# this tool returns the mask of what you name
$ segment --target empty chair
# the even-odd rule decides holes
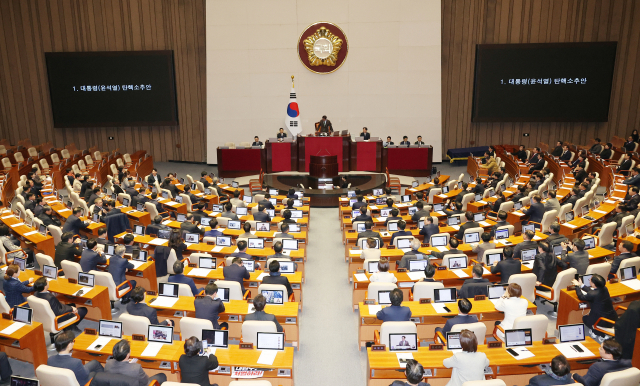
[[[448,254],[443,256],[442,262],[440,266],[441,266],[449,267],[449,260],[453,258],[459,258],[464,257],[467,261],[467,265],[469,264],[469,260],[466,254]]]
[[[85,155],[84,160],[87,166],[93,166],[93,160],[90,155]]]
[[[45,254],[41,253],[36,253],[35,258],[41,271],[43,269],[44,265],[55,266],[53,258]]]
[[[417,333],[417,327],[415,323],[411,321],[404,321],[400,322],[383,322],[381,326],[379,332],[377,329],[374,333],[374,340],[376,344],[383,344],[389,347],[389,334],[401,333],[405,333],[410,334]]]
[[[548,291],[538,290],[536,288],[536,296],[540,297],[550,303],[554,306],[554,310],[547,313],[547,315],[554,318],[557,317],[557,311],[561,290],[566,288],[571,285],[572,281],[577,273],[577,270],[574,268],[570,268],[559,272],[553,285],[551,288],[541,285],[542,286],[549,290]]]
[[[554,210],[549,210],[544,213],[544,214],[542,219],[540,223],[532,222],[534,221],[529,221],[529,223],[531,223],[538,224],[540,227],[540,231],[544,233],[549,232],[549,228],[552,223],[556,221],[556,216],[557,218],[558,211]]]
[[[242,339],[241,339],[243,343],[253,343],[255,347],[257,343],[257,332],[270,332],[275,333],[277,332],[277,328],[274,322],[270,321],[254,321],[251,320],[242,322]]]
[[[146,337],[148,334],[148,327],[150,323],[149,319],[145,317],[132,315],[127,313],[120,314],[119,320],[122,324],[122,334],[130,336],[134,334],[143,335]]]
[[[192,336],[202,337],[202,330],[213,330],[213,324],[210,320],[190,317],[181,317],[180,320],[180,329],[182,337],[182,340],[185,340]]]
[[[8,304],[6,300],[5,296],[0,296],[0,313],[9,313],[11,312],[11,308]]]
[[[70,153],[68,149],[62,149],[61,151],[61,155],[63,158],[64,159],[70,159],[71,157]]]
[[[602,379],[599,386],[637,386],[640,381],[640,370],[635,367],[632,367],[627,369],[619,371],[611,372],[607,373]]]
[[[464,195],[461,202],[462,206],[462,210],[465,211],[467,210],[467,204],[471,202],[475,198],[475,194],[473,193],[469,193]]]
[[[62,270],[63,270],[66,278],[72,278],[77,280],[79,272],[82,272],[82,269],[79,263],[70,261],[68,260],[62,260],[61,263]]]
[[[530,328],[532,332],[532,342],[539,342],[547,337],[547,329],[549,321],[547,316],[539,314],[540,315],[527,315],[516,318],[513,325],[512,329],[521,329]],[[504,329],[497,325],[493,335],[498,340],[504,341]],[[503,334],[496,334],[496,330],[500,330]]]
[[[60,227],[53,225],[49,225],[47,228],[54,240],[54,244],[56,245],[60,243],[61,241],[62,231]]]
[[[21,152],[17,152],[15,153],[14,154],[14,158],[16,162],[16,163],[20,163],[24,162],[24,158]]]
[[[59,157],[57,153],[52,153],[51,155],[51,159],[55,166],[56,165],[60,163],[60,161]]]
[[[572,209],[572,204],[568,203],[570,204],[565,204],[560,207],[560,212],[559,212],[557,217],[560,223],[566,222],[565,221],[566,217],[566,213],[569,213]]]
[[[72,370],[64,368],[50,366],[42,364],[36,368],[36,377],[38,378],[40,386],[85,386],[83,385],[79,385],[75,374]]]
[[[423,281],[414,283],[413,292],[410,297],[417,300],[425,298],[434,299],[434,289],[444,288],[444,284],[441,282],[426,282]]]
[[[598,230],[594,234],[598,236],[598,243],[600,247],[606,248],[610,246],[614,241],[613,236],[617,225],[614,221],[610,223],[606,223]]]

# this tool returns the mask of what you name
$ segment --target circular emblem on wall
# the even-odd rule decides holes
[[[347,38],[342,29],[336,25],[328,22],[317,22],[307,27],[300,36],[298,42],[298,55],[300,60],[305,67],[312,72],[320,74],[329,74],[339,69],[345,61],[348,53],[348,43]]]

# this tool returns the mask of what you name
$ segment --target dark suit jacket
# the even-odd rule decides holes
[[[270,209],[275,209],[275,208],[272,203],[267,199],[265,199],[258,202],[258,205],[263,205],[265,208]]]
[[[630,177],[630,178],[624,181],[623,180],[623,184],[636,186],[640,186],[640,174],[638,174],[638,175]]]
[[[558,265],[564,270],[570,267],[575,268],[580,275],[584,275],[589,265],[589,255],[587,251],[575,251],[577,252],[569,253],[563,252],[561,256],[561,260],[558,261]]]
[[[73,262],[77,261],[76,260],[75,256],[80,256],[82,253],[82,248],[80,244],[76,244],[67,242],[60,242],[55,248],[55,260],[54,260],[56,267],[61,268],[61,262],[64,260],[68,260]]]
[[[635,147],[636,147],[636,143],[632,141],[633,142],[625,142],[625,144],[623,145],[627,151],[634,151]]]
[[[371,136],[370,137],[370,133],[366,132],[365,134],[365,132],[361,132],[359,136],[364,138],[364,140],[369,140]]]
[[[539,223],[541,222],[545,212],[544,205],[541,203],[539,203],[532,201],[531,205],[529,209],[523,211],[524,215],[529,215],[529,221],[531,221]]]
[[[353,219],[353,222],[360,221],[372,221],[372,217],[369,215],[360,215]]]
[[[84,229],[87,228],[88,224],[86,224],[80,219],[74,215],[73,214],[68,217],[62,230],[63,233],[68,232],[73,232],[74,234],[78,234],[80,233],[80,229]]]
[[[471,228],[481,227],[480,224],[474,221],[467,221],[467,222],[461,225],[455,237],[459,240],[463,240],[465,230]]]
[[[624,160],[620,166],[618,167],[618,171],[625,170],[630,170],[632,163],[631,159],[627,160]]]
[[[623,370],[631,367],[631,360],[625,359],[620,360],[602,361],[592,364],[584,377],[577,374],[574,374],[573,378],[578,382],[583,384],[585,386],[599,386],[602,379],[607,373]]]
[[[278,272],[275,273],[271,272],[268,276],[264,277],[262,281],[263,284],[280,284],[285,286],[287,290],[288,295],[286,296],[290,296],[293,292],[292,288],[289,281],[287,277],[282,275]]]
[[[135,268],[133,264],[126,259],[117,255],[113,255],[110,259],[109,263],[108,272],[111,274],[116,285],[117,286],[126,281],[126,270]]]
[[[492,274],[501,274],[501,283],[506,284],[512,274],[521,274],[522,266],[521,262],[512,258],[508,258],[499,262],[494,266],[492,266],[490,270]]]
[[[577,195],[570,195],[570,196],[565,203],[568,203],[572,205],[572,209],[573,208],[575,204],[580,197]]]
[[[565,161],[569,161],[571,157],[571,153],[570,151],[566,151],[566,152],[560,154],[559,156],[561,160]]]
[[[447,320],[444,326],[441,331],[446,338],[446,333],[451,331],[452,327],[457,324],[467,324],[479,322],[476,315],[458,315],[453,318]]]
[[[325,120],[323,123],[322,120],[318,122],[318,125],[317,130],[321,132],[332,132],[333,130],[331,122],[329,120]]]
[[[612,150],[610,149],[603,149],[601,153],[600,154],[601,158],[606,159],[610,159],[610,158],[612,154]]]
[[[34,291],[33,286],[28,286],[29,282],[28,280],[22,281],[14,278],[10,278],[9,280],[4,281],[3,288],[8,305],[12,308],[27,301],[26,298],[21,294],[25,293],[29,293]]]
[[[576,293],[577,297],[581,300],[589,302],[590,306],[590,313],[586,316],[583,317],[583,321],[590,329],[599,317],[604,317],[616,321],[618,316],[614,309],[608,289],[606,287],[593,289],[587,286],[583,286],[581,290],[577,288]],[[607,324],[602,325],[606,327],[611,325]],[[584,290],[586,294],[582,294]]]
[[[527,249],[537,248],[537,242],[533,241],[525,241],[518,243],[514,248],[513,259],[521,259],[521,251]]]
[[[264,212],[258,212],[253,215],[255,221],[262,222],[271,222],[271,219],[268,213]]]
[[[244,266],[240,266],[236,264],[232,264],[223,268],[223,274],[224,280],[236,281],[236,282],[240,283],[243,293],[245,292],[243,280],[246,279],[248,280],[250,278],[250,274]]]
[[[266,313],[267,312],[261,311],[255,311],[254,313],[248,314],[245,316],[244,320],[265,321],[271,321],[275,323],[278,332],[283,332],[283,328],[282,327],[277,320],[277,319],[274,315]]]
[[[526,162],[526,153],[523,149],[522,151],[517,151],[512,154],[514,155],[518,158],[523,162]]]
[[[202,290],[197,288],[195,284],[193,279],[184,275],[185,274],[175,274],[177,275],[172,275],[168,277],[168,282],[172,283],[176,283],[187,284],[191,288],[192,294],[195,296]]]
[[[83,272],[88,272],[92,270],[96,270],[98,265],[103,265],[107,263],[107,260],[105,256],[98,253],[98,252],[88,249],[84,249],[81,255],[80,263]]]
[[[430,212],[424,209],[417,211],[412,215],[412,220],[414,223],[418,223],[420,219],[421,218],[430,216]]]
[[[547,386],[562,385],[573,384],[574,382],[571,377],[571,373],[569,373],[564,376],[557,379],[547,374],[543,374],[532,377],[529,381],[529,386]]]
[[[67,369],[73,371],[76,378],[79,384],[83,386],[89,381],[89,373],[85,367],[80,359],[74,358],[70,355],[63,355],[57,354],[48,358],[47,363],[48,366]]]
[[[557,275],[557,258],[551,253],[540,253],[536,255],[534,264],[532,272],[536,275],[538,281],[547,286],[552,287],[556,279]]]
[[[424,236],[423,242],[429,242],[431,236],[434,234],[440,233],[439,228],[439,226],[435,224],[428,224],[428,223],[420,230],[420,234]]]
[[[287,136],[287,134],[285,133],[277,133],[277,137],[278,139],[281,138],[286,138]]]
[[[143,302],[137,303],[132,301],[127,304],[126,309],[129,314],[136,316],[140,316],[148,318],[151,324],[157,325],[160,324],[157,317],[157,311]],[[162,324],[167,324],[165,320]]]
[[[412,315],[411,311],[409,307],[401,306],[393,306],[393,305],[384,308],[377,312],[377,319],[384,321],[409,321]]]
[[[219,329],[220,327],[218,323],[219,313],[224,312],[225,308],[223,301],[220,299],[213,299],[209,296],[205,296],[204,298],[199,298],[195,299],[194,303],[196,315],[196,318],[209,320],[212,322],[214,329]]]
[[[159,175],[157,175],[154,177],[151,173],[147,178],[147,180],[146,180],[148,184],[155,184],[156,180],[159,183],[163,182],[162,181]]]
[[[534,171],[542,170],[543,169],[545,160],[541,157],[540,157],[536,163],[531,166],[529,170],[529,174]]]
[[[180,228],[181,230],[186,231],[190,233],[203,234],[205,233],[205,230],[200,228],[195,224],[190,223],[185,221],[181,223]]]
[[[615,256],[613,261],[611,267],[610,273],[617,273],[618,270],[621,262],[625,259],[633,257],[637,257],[635,253],[624,253],[617,256]]]
[[[35,296],[39,298],[47,301],[50,305],[53,312],[55,316],[58,316],[68,312],[72,312],[73,308],[69,305],[63,304],[52,294],[49,292],[42,292],[38,293],[35,293]]]
[[[365,230],[365,231],[358,234],[358,237],[356,243],[358,245],[360,245],[360,239],[363,238],[367,239],[367,238],[371,237],[379,239],[380,248],[384,246],[384,242],[381,237],[379,232],[369,230]]]
[[[124,361],[120,362],[114,359],[108,359],[105,365],[104,371],[108,373],[120,374],[134,378],[138,381],[138,386],[148,386],[149,381],[149,377],[142,368],[141,363],[129,363],[128,361]]]
[[[466,279],[458,293],[458,298],[472,298],[476,295],[487,295],[488,293],[487,285],[491,284],[488,279],[480,278],[482,279]]]
[[[179,359],[179,366],[181,373],[181,383],[193,383],[202,386],[210,386],[211,384],[209,380],[209,371],[218,367],[218,361],[216,356],[211,353],[208,357],[195,355],[197,356],[189,357],[183,354]]]
[[[24,208],[27,209],[31,210],[33,212],[35,208],[37,202],[28,200],[25,202]]]
[[[407,230],[403,231],[398,231],[393,233],[391,237],[390,244],[392,246],[396,237],[407,236],[412,236],[412,232]]]
[[[352,206],[352,210],[360,210],[358,209],[364,206],[367,206],[367,204],[366,202],[362,202],[356,201]]]
[[[60,220],[53,215],[49,216],[46,213],[42,212],[38,217],[43,223],[43,225],[48,226],[50,225],[61,226],[61,224]]]

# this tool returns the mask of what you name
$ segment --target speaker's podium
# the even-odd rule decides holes
[[[298,147],[298,172],[311,172],[311,166],[312,162],[311,157],[316,156],[334,156],[333,163],[325,164],[324,168],[327,169],[326,165],[331,164],[337,167],[337,171],[333,176],[337,176],[339,172],[345,172],[350,170],[350,146],[351,138],[347,131],[340,132],[335,132],[329,136],[316,136],[314,133],[307,136],[298,135],[297,139]],[[324,162],[328,160],[321,160]]]
[[[338,177],[339,171],[337,155],[311,155],[310,158],[309,170],[309,174],[311,177],[324,178],[331,178]]]

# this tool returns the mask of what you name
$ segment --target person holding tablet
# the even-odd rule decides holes
[[[573,280],[573,283],[576,287],[576,294],[579,300],[588,302],[590,307],[590,313],[582,317],[583,322],[590,330],[589,335],[598,342],[602,343],[606,337],[604,333],[594,330],[593,327],[597,320],[601,317],[611,320],[615,322],[619,318],[614,308],[608,288],[606,286],[606,280],[601,275],[595,274],[591,277],[590,286],[584,285],[581,280]],[[609,322],[601,322],[598,326],[607,328],[612,326]]]
[[[452,368],[452,373],[451,378],[446,386],[462,386],[465,382],[472,381],[485,381],[484,369],[489,365],[489,361],[485,353],[477,351],[478,342],[474,332],[465,329],[461,331],[460,338],[460,343],[462,348],[462,352],[454,353],[452,357],[443,360],[443,365],[447,368]]]

